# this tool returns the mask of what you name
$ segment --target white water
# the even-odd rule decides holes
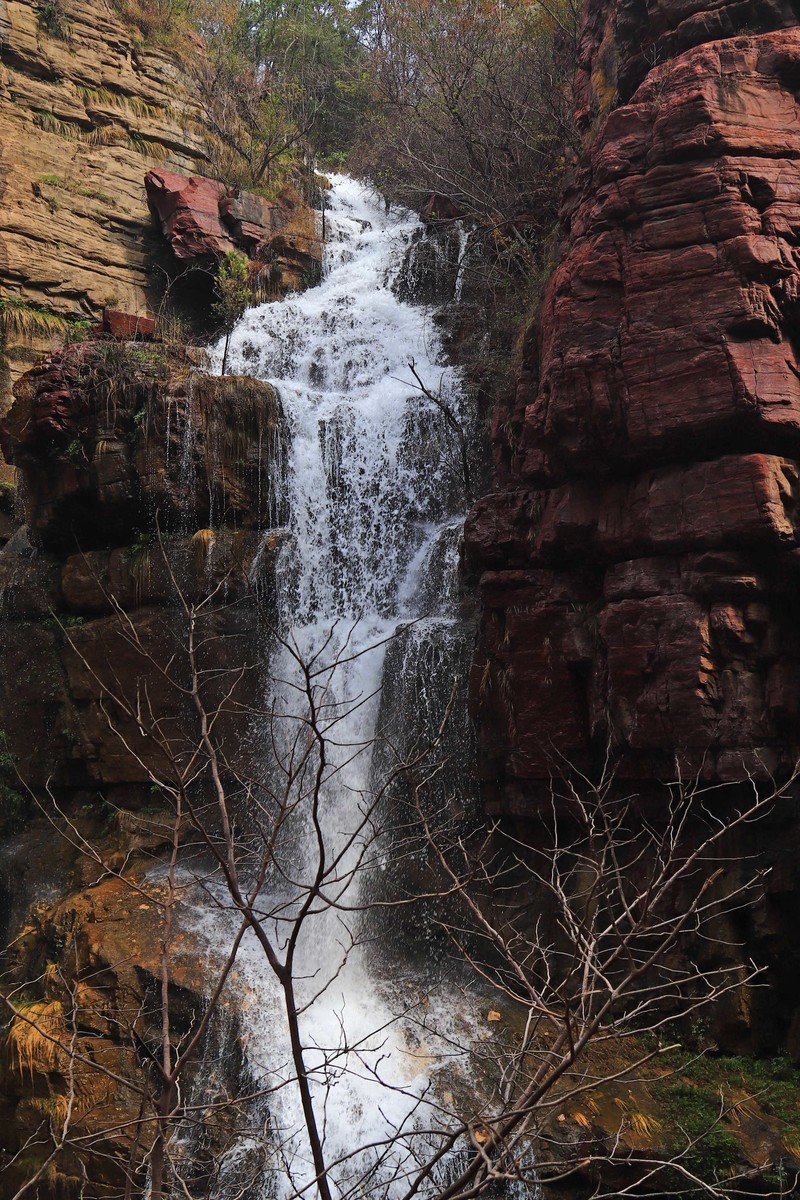
[[[439,389],[457,412],[465,405],[457,371],[442,365],[441,344],[427,308],[398,301],[390,288],[418,222],[412,215],[385,212],[382,203],[352,179],[335,176],[327,214],[327,240],[322,283],[301,294],[249,310],[231,336],[229,370],[271,381],[279,390],[290,436],[284,484],[292,534],[279,563],[279,627],[294,648],[276,651],[270,697],[277,721],[257,728],[266,760],[297,758],[297,719],[306,713],[297,658],[316,664],[315,699],[327,702],[320,719],[331,761],[323,778],[320,818],[328,855],[343,850],[342,864],[326,883],[300,938],[297,972],[301,999],[307,1005],[301,1021],[327,1160],[346,1160],[332,1173],[339,1195],[403,1191],[387,1181],[425,1152],[410,1131],[438,1118],[420,1099],[434,1080],[442,1095],[444,1066],[458,1066],[474,1033],[463,1007],[421,992],[419,961],[405,980],[396,966],[391,980],[380,978],[369,939],[371,922],[358,913],[376,871],[393,869],[371,838],[380,814],[371,812],[377,786],[374,749],[387,640],[413,619],[412,645],[439,638],[454,613],[457,527],[452,510],[463,502],[441,413],[414,386],[409,359],[429,389]],[[284,1197],[309,1186],[314,1176],[296,1088],[293,1077],[280,988],[254,939],[243,946],[238,967],[246,1058],[258,1087],[275,1090],[261,1108],[270,1131],[264,1193]],[[265,926],[280,945],[318,863],[306,773],[292,795],[304,794],[285,829],[277,857],[285,878],[269,882],[264,900]],[[402,717],[410,728],[431,706],[421,697]],[[210,938],[224,948],[226,923],[218,919]],[[384,1162],[382,1141],[405,1131]]]

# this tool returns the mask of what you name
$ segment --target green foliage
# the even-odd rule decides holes
[[[253,288],[250,276],[250,266],[248,258],[241,252],[235,250],[227,253],[219,264],[215,283],[216,299],[212,307],[226,337],[221,372],[224,376],[226,369],[230,335],[235,325],[253,298]]]
[[[4,335],[15,334],[25,337],[46,336],[63,336],[68,333],[72,325],[80,322],[85,318],[79,317],[72,318],[62,316],[41,305],[29,303],[15,296],[0,300],[0,329]]]
[[[136,530],[127,555],[133,565],[142,564],[148,560],[157,542],[154,530]]]
[[[689,1143],[694,1143],[683,1160],[688,1168],[707,1181],[722,1180],[730,1174],[740,1156],[738,1144],[734,1136],[719,1121],[724,1102],[718,1092],[688,1084],[678,1083],[661,1089],[658,1098],[658,1115],[668,1133],[671,1152],[681,1153]]]
[[[227,253],[220,261],[215,281],[216,299],[213,306],[215,314],[226,331],[232,329],[252,298],[252,287],[250,277],[250,265],[247,256],[236,249]]]
[[[182,36],[187,30],[195,27],[198,17],[198,5],[191,0],[112,0],[114,8],[134,34],[134,39],[138,44],[161,46],[180,52],[184,45]]]
[[[740,1121],[739,1109],[779,1122],[781,1142],[796,1155],[800,1149],[800,1071],[785,1058],[755,1059],[742,1056],[703,1055],[686,1064],[684,1052],[674,1051],[659,1058],[659,1065],[670,1068],[676,1073],[653,1084],[652,1090],[670,1150],[681,1153],[690,1141],[697,1141],[684,1160],[686,1166],[708,1182],[724,1179],[743,1157],[734,1132]],[[778,1164],[766,1173],[775,1183]],[[677,1176],[669,1185],[680,1192]]]
[[[64,335],[64,345],[80,343],[88,339],[95,324],[90,318],[78,318],[70,321],[67,329]]]
[[[308,172],[306,164],[312,155],[346,149],[353,138],[369,94],[365,48],[358,35],[353,10],[342,0],[246,0],[235,9],[220,8],[202,27],[209,50],[208,67],[201,72],[200,84],[209,134],[209,151],[214,172],[226,180],[270,194],[287,179],[303,183]]]
[[[143,373],[152,374],[163,369],[166,359],[166,353],[163,347],[157,344],[146,345],[112,342],[97,345],[97,373],[115,384],[122,386],[129,385],[135,375]]]
[[[55,174],[44,174],[38,178],[35,185],[39,188],[43,186],[65,191],[75,195],[97,200],[107,207],[116,207],[116,201],[109,195],[96,188],[88,188],[73,180],[67,180]]]
[[[66,633],[68,637],[69,631],[80,628],[84,623],[84,618],[70,614],[61,614],[48,617],[43,622],[44,627],[54,633],[62,642]],[[62,729],[62,735],[66,735],[66,731]]]

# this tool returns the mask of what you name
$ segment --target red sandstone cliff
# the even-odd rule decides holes
[[[497,811],[525,811],[565,760],[592,770],[611,741],[619,755],[621,777],[649,778],[674,774],[676,756],[684,770],[722,781],[789,767],[800,754],[800,323],[800,3],[588,0],[576,93],[586,147],[563,207],[564,251],[526,345],[514,411],[497,414],[494,427],[496,490],[475,506],[466,529],[467,564],[481,582],[484,608],[471,689],[487,803]]]

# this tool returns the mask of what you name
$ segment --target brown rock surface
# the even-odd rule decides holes
[[[155,334],[156,328],[155,318],[128,313],[107,307],[103,311],[102,329],[114,338],[122,341],[151,339]]]
[[[20,473],[28,523],[0,553],[0,596],[5,618],[0,635],[0,724],[23,780],[32,788],[130,787],[134,796],[149,788],[148,766],[156,765],[146,748],[140,757],[129,752],[136,731],[124,715],[109,722],[102,696],[119,688],[127,698],[144,679],[154,711],[184,729],[194,728],[179,690],[186,658],[179,649],[174,683],[162,671],[181,645],[185,626],[177,589],[190,604],[215,595],[205,618],[210,667],[242,663],[249,663],[255,687],[261,615],[269,609],[272,567],[282,539],[277,484],[281,451],[280,406],[272,387],[249,379],[209,377],[195,370],[183,355],[158,344],[100,342],[73,345],[51,356],[16,384],[17,398],[6,421],[5,447]],[[229,732],[232,742],[242,736],[241,722]]]
[[[800,5],[779,0],[765,4],[588,0],[577,95],[587,143],[563,208],[564,248],[543,300],[539,322],[526,337],[514,408],[494,415],[496,491],[476,504],[466,526],[466,562],[480,582],[485,605],[471,687],[487,801],[493,811],[529,811],[568,762],[593,771],[612,743],[622,778],[650,779],[688,770],[722,782],[789,770],[800,755],[798,460],[800,456],[800,341],[797,337],[800,222]]]
[[[151,164],[162,161],[174,168],[197,172],[204,162],[199,110],[190,76],[178,57],[155,46],[142,46],[105,0],[63,0],[63,34],[50,29],[33,0],[3,0],[0,16],[0,296],[17,298],[66,317],[99,316],[104,304],[143,314],[155,302],[150,260],[153,238],[142,177]],[[3,383],[2,409],[7,406],[7,386],[50,344],[48,331],[34,335],[7,328],[3,352],[10,378]]]
[[[86,342],[52,353],[15,385],[16,400],[3,426],[4,452],[22,474],[33,538],[48,549],[69,552],[130,543],[132,530],[150,529],[157,511],[164,529],[189,536],[214,524],[259,529],[272,522],[268,510],[276,502],[264,476],[280,451],[279,402],[272,386],[247,378],[206,376],[196,370],[184,355],[158,344]]]
[[[52,1200],[78,1187],[91,1200],[144,1189],[149,1144],[147,1047],[161,1045],[160,999],[165,889],[164,863],[177,825],[183,845],[192,840],[186,815],[177,823],[162,784],[194,760],[201,737],[186,646],[190,624],[197,644],[197,679],[222,753],[248,772],[251,718],[262,698],[261,660],[275,555],[282,542],[276,484],[281,445],[278,400],[273,388],[248,379],[205,377],[182,354],[157,343],[100,341],[66,347],[20,380],[5,429],[5,446],[18,467],[28,520],[0,550],[0,834],[0,940],[10,948],[3,954],[3,996],[13,995],[17,1016],[4,1004],[0,1074],[0,1196],[11,1197],[50,1153],[49,1122],[76,1081],[69,1143],[39,1186],[42,1196]],[[202,1015],[212,962],[181,921],[180,902],[169,938],[169,1019],[176,1042],[183,1043]],[[205,1195],[209,1173],[237,1129],[234,1109],[210,1105],[187,1152],[187,1175]],[[212,1077],[204,1076],[203,1102],[238,1093],[241,1058],[235,1023],[221,1012],[214,1017],[213,1038],[220,1059]],[[189,1096],[201,1055],[199,1046],[181,1081],[182,1096]],[[192,803],[203,809],[203,770],[190,783]],[[143,711],[150,726],[145,737],[135,715]],[[71,1069],[66,1047],[76,1047],[79,1057]]]
[[[4,1167],[0,1194],[9,1198],[47,1156],[52,1145],[43,1116],[58,1112],[68,1092],[68,1080],[75,1082],[69,1141],[40,1185],[42,1196],[56,1196],[77,1186],[89,1198],[109,1197],[146,1186],[146,1153],[153,1136],[151,1108],[141,1097],[156,1093],[146,1065],[146,1046],[158,1044],[158,996],[161,983],[164,883],[147,878],[146,869],[154,851],[170,840],[174,820],[165,811],[145,818],[129,816],[105,835],[84,815],[78,818],[82,833],[90,836],[99,861],[123,866],[122,874],[95,880],[89,886],[70,891],[56,903],[36,905],[6,961],[6,986],[12,986],[19,1015],[11,1018],[4,1042],[7,1069],[0,1074],[0,1161]],[[180,904],[169,944],[169,1016],[173,1035],[178,1041],[195,1026],[204,1010],[210,965],[181,924]],[[234,1113],[210,1111],[200,1118],[203,1136],[194,1147],[191,1174],[200,1180],[236,1125]],[[217,1076],[221,1085],[235,1086],[240,1059],[231,1025],[229,1035],[220,1042],[221,1060]],[[183,1094],[189,1094],[201,1060],[197,1054],[189,1063],[181,1082]],[[74,862],[73,888],[86,865]],[[215,1022],[223,1029],[222,1011]]]

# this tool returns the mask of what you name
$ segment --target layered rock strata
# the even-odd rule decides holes
[[[790,771],[800,753],[800,624],[797,617],[800,556],[800,338],[798,334],[800,211],[800,8],[795,4],[641,4],[590,0],[581,52],[577,97],[587,145],[563,208],[565,250],[544,296],[539,323],[527,333],[515,404],[494,416],[495,490],[474,508],[466,527],[466,562],[481,584],[484,609],[471,686],[487,805],[494,812],[528,812],[568,764],[594,771],[611,744],[620,777],[647,780],[681,771],[721,782]]]
[[[105,342],[74,345],[51,356],[16,384],[16,397],[4,430],[4,452],[20,473],[28,523],[0,553],[0,575],[5,621],[0,650],[0,720],[28,787],[116,787],[137,796],[148,780],[146,754],[141,762],[109,727],[101,700],[112,672],[124,687],[141,676],[147,655],[169,654],[182,597],[194,602],[218,590],[226,605],[213,604],[207,622],[225,632],[224,657],[239,661],[259,619],[255,598],[266,589],[279,534],[265,538],[264,529],[280,524],[275,475],[282,453],[278,400],[273,388],[253,380],[204,376],[179,354],[161,346]],[[176,700],[155,669],[149,686],[155,709],[168,712]],[[119,621],[119,609],[132,613],[132,627],[147,649],[130,640],[131,627]]]
[[[104,0],[62,0],[48,7],[29,0],[2,0],[0,7],[0,298],[28,305],[28,310],[2,312],[4,377],[0,405],[4,411],[10,400],[10,384],[63,330],[57,322],[90,316],[97,319],[105,305],[132,313],[144,313],[157,302],[159,279],[152,275],[152,253],[158,242],[152,230],[143,182],[148,167],[160,162],[174,169],[197,172],[205,162],[200,106],[190,71],[178,55],[155,44],[145,45]]]

